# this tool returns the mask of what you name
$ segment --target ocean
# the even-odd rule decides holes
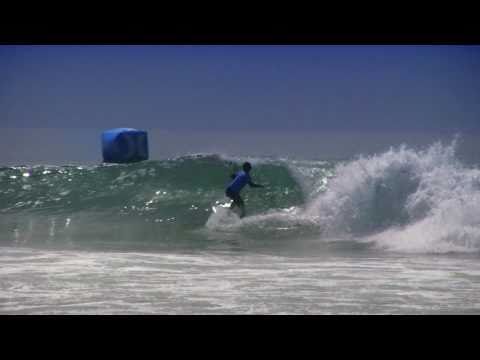
[[[480,314],[480,168],[459,160],[454,141],[449,144],[437,142],[423,148],[396,146],[382,152],[340,160],[264,156],[244,157],[221,154],[193,154],[131,164],[71,165],[24,165],[0,167],[0,314]],[[247,217],[240,219],[221,205],[229,204],[224,192],[231,173],[239,169],[245,160],[253,163],[252,180],[267,187],[243,189]]]

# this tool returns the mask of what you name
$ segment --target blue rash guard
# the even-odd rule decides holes
[[[244,171],[240,171],[235,174],[236,175],[232,182],[229,184],[226,190],[229,192],[236,193],[238,194],[245,185],[251,182],[251,179],[249,174]]]

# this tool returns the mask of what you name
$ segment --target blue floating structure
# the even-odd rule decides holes
[[[106,163],[127,163],[147,160],[149,155],[148,148],[148,143],[147,132],[130,128],[117,128],[115,129],[108,130],[102,133],[102,143],[103,161]]]

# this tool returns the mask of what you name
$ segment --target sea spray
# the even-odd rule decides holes
[[[445,146],[438,142],[423,150],[418,151],[402,146],[397,149],[391,149],[383,154],[360,158],[337,166],[335,178],[330,182],[328,190],[314,199],[307,205],[305,213],[316,216],[318,225],[326,230],[324,236],[343,234],[364,241],[372,242],[377,248],[390,250],[434,253],[454,251],[467,252],[480,250],[480,170],[463,166],[455,157],[456,140],[449,145]]]

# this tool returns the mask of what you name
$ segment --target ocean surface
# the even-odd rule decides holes
[[[0,167],[0,314],[480,314],[480,169],[474,165],[462,163],[456,155],[456,144],[435,143],[420,149],[400,146],[381,153],[341,161],[263,157],[239,157],[216,154],[192,154],[165,160],[154,160],[131,164],[116,164],[55,166],[47,165]],[[242,193],[248,215],[241,220],[225,207],[229,203],[223,192],[231,174],[246,160],[253,164],[252,179],[266,188],[245,188]]]

